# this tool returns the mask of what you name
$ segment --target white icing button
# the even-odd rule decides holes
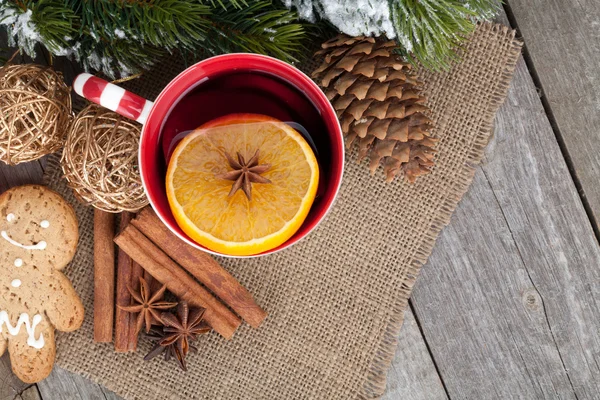
[[[7,215],[7,221],[10,222],[14,220],[15,219],[15,215],[11,213]]]
[[[40,226],[43,228],[48,228],[50,225],[49,221],[45,220],[43,220],[42,222],[41,220]]]
[[[23,264],[23,260],[19,258],[17,258],[16,260],[15,258],[14,265],[16,267],[21,267]]]
[[[11,283],[12,286],[16,288],[21,286],[22,283],[21,280],[17,279],[14,279]]]
[[[44,241],[40,241],[37,245],[39,249],[43,250],[44,249],[47,247],[47,243]]]

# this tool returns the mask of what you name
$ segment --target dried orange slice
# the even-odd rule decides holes
[[[181,229],[196,242],[211,250],[230,255],[253,255],[275,248],[291,237],[300,227],[308,214],[316,194],[319,177],[319,170],[316,158],[311,148],[301,134],[287,124],[267,116],[252,114],[232,114],[212,121],[202,126],[184,138],[176,147],[169,163],[166,179],[167,197],[174,216]]]

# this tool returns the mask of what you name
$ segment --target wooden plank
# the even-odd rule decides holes
[[[0,399],[12,399],[16,397],[20,393],[30,385],[22,382],[13,374],[10,366],[10,362],[8,352],[0,358]]]
[[[600,250],[526,66],[521,59],[508,98],[497,117],[495,135],[487,150],[485,163],[477,172],[473,185],[459,206],[450,224],[442,233],[428,263],[423,270],[412,297],[417,316],[451,398],[595,398],[600,391],[600,375],[596,358],[600,351],[598,332],[600,328],[600,311],[598,307]]]
[[[554,0],[509,0],[509,6],[519,30],[526,42],[526,49],[534,66],[545,97],[581,185],[583,194],[589,203],[596,225],[600,220],[600,185],[598,185],[598,173],[600,169],[600,142],[597,137],[600,130],[600,95],[598,90],[600,82],[600,42],[598,32],[600,21],[600,8],[597,0],[580,0],[576,1]]]
[[[19,164],[16,166],[9,166],[2,162],[0,162],[0,193],[1,193],[14,186],[16,186],[31,183],[39,183],[42,181],[43,173],[42,164],[38,161],[34,161],[32,162]]]
[[[531,116],[542,110],[529,109],[529,103],[538,100],[532,84],[528,96],[521,92],[519,100],[506,108],[511,112],[501,114],[498,119],[498,147],[488,156],[488,162],[483,168],[503,212],[533,285],[543,301],[546,318],[566,372],[578,398],[596,398],[600,392],[600,369],[597,358],[600,353],[600,268],[600,250],[591,225],[572,180],[568,178],[568,171],[558,147],[550,134],[549,123],[538,124]],[[518,140],[516,136],[522,135],[528,140]],[[510,193],[522,192],[518,198]]]
[[[411,309],[407,309],[404,321],[400,334],[398,346],[393,363],[388,373],[386,393],[381,400],[441,400],[448,399],[440,378],[426,346]]]
[[[105,400],[107,397],[102,387],[86,379],[79,375],[68,372],[58,367],[55,367],[49,377],[37,384],[40,393],[43,399],[50,400],[71,400],[75,399],[94,400]]]
[[[107,400],[122,400],[122,398],[113,392],[102,386],[100,386],[101,389],[106,399]]]
[[[534,288],[523,265],[500,208],[481,169],[476,175],[473,185],[462,201],[449,226],[444,229],[427,264],[423,269],[412,296],[414,307],[449,394],[450,398],[489,399],[512,398],[517,394],[527,399],[559,397],[563,399],[575,399],[565,372]],[[532,303],[529,309],[524,305]]]
[[[26,389],[22,392],[21,392],[19,396],[14,399],[16,400],[42,400],[41,396],[38,390],[36,385],[32,385]]]

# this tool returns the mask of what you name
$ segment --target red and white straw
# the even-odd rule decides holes
[[[94,76],[88,73],[82,73],[76,77],[73,83],[73,89],[79,95],[91,101],[111,110],[116,112],[121,115],[138,122],[144,124],[153,105],[153,103],[116,85],[110,83],[100,78]]]

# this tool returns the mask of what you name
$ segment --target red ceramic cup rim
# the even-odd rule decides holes
[[[204,60],[188,68],[172,80],[160,93],[151,109],[147,120],[142,129],[139,150],[139,167],[143,185],[150,202],[158,216],[167,227],[183,241],[196,248],[215,255],[240,258],[261,256],[274,253],[289,247],[308,235],[324,218],[331,208],[339,191],[344,168],[344,150],[342,130],[334,109],[324,93],[310,78],[293,66],[269,56],[245,53],[238,53],[215,56]],[[176,223],[170,221],[166,214],[172,214],[168,204],[165,210],[158,200],[159,196],[167,199],[163,189],[153,184],[145,167],[149,163],[155,162],[152,158],[155,154],[148,149],[148,140],[153,139],[158,141],[154,144],[156,151],[160,151],[160,133],[169,114],[181,98],[210,77],[223,72],[237,70],[255,70],[282,77],[304,92],[315,103],[320,112],[324,112],[322,116],[332,144],[332,172],[324,195],[310,224],[306,226],[303,225],[297,233],[278,247],[253,256],[233,256],[213,251],[197,243],[187,236]],[[152,132],[160,132],[153,136]]]

